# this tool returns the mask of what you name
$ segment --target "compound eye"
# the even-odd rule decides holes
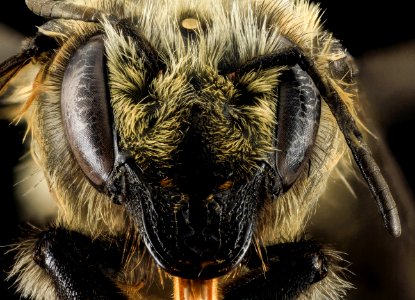
[[[70,148],[81,169],[92,184],[99,190],[103,190],[112,170],[114,163],[114,146],[109,105],[109,94],[106,79],[106,71],[104,51],[104,44],[102,36],[95,36],[75,51],[69,61],[64,73],[61,91],[61,112],[65,132]]]
[[[293,184],[308,161],[312,148],[314,144],[318,127],[320,122],[321,102],[319,93],[309,75],[297,65],[295,65],[283,73],[280,78],[278,112],[277,145],[276,159],[277,167],[280,176],[285,190],[286,190]]]

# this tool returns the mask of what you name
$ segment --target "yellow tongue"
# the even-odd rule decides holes
[[[217,279],[205,280],[196,280],[186,279],[175,277],[174,280],[174,300],[218,300]]]

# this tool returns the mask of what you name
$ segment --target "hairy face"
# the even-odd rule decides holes
[[[275,147],[277,115],[278,78],[281,67],[270,70],[250,70],[241,74],[235,72],[240,63],[236,60],[229,60],[225,52],[235,45],[225,45],[218,53],[210,53],[209,42],[220,31],[206,20],[201,19],[191,31],[183,27],[183,20],[178,19],[170,23],[153,25],[169,27],[171,31],[170,42],[182,40],[177,53],[170,53],[166,44],[152,45],[153,37],[144,38],[140,35],[125,35],[131,25],[115,28],[110,23],[104,28],[108,38],[105,42],[108,65],[109,90],[115,125],[119,139],[119,148],[133,157],[141,175],[136,178],[131,174],[130,184],[142,183],[145,192],[130,196],[141,203],[143,207],[130,209],[131,213],[140,225],[149,249],[159,264],[173,274],[195,278],[215,277],[226,273],[240,262],[250,244],[257,212],[265,200],[265,179],[267,175],[264,165],[272,172],[271,162]],[[161,61],[157,63],[150,59],[146,50],[152,47]],[[189,21],[191,11],[181,14]],[[144,217],[139,216],[138,210],[144,211]],[[258,30],[258,34],[269,35]]]
[[[271,64],[262,58],[281,52],[295,42],[307,52],[316,43],[323,45],[322,52],[316,54],[323,69],[330,58],[344,56],[328,34],[318,34],[317,9],[304,5],[289,7],[282,3],[223,4],[169,2],[157,4],[122,6],[108,2],[108,11],[117,10],[120,17],[114,22],[110,16],[97,25],[74,21],[52,21],[43,26],[44,33],[57,32],[60,49],[53,57],[55,68],[48,69],[46,85],[53,89],[40,95],[36,113],[40,122],[33,124],[42,147],[41,151],[52,186],[63,206],[75,212],[72,216],[62,215],[61,223],[78,224],[77,218],[86,214],[94,231],[106,230],[117,231],[131,221],[158,265],[177,276],[208,278],[225,274],[238,265],[256,235],[265,240],[285,239],[299,234],[309,213],[308,209],[297,215],[300,206],[313,206],[324,181],[321,175],[332,167],[342,151],[342,144],[336,139],[337,129],[325,106],[321,107],[320,96],[308,72],[297,65]],[[302,25],[311,33],[306,37],[285,26],[298,26],[298,17],[307,6],[310,22]],[[92,207],[98,208],[103,218],[94,219]],[[269,235],[272,229],[278,228],[275,234]],[[122,206],[111,204],[109,198]],[[53,174],[65,174],[59,178]]]

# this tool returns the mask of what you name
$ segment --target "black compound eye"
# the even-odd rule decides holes
[[[276,157],[277,168],[283,184],[284,189],[289,188],[296,180],[304,166],[308,161],[312,147],[315,141],[316,135],[320,120],[321,104],[320,96],[317,89],[309,75],[296,64],[283,73],[280,78],[278,110],[278,126],[277,130]]]
[[[109,106],[109,94],[107,86],[103,36],[95,36],[75,51],[69,61],[64,73],[61,91],[61,111],[64,128],[71,151],[85,175],[96,188],[103,190],[113,168],[114,162],[114,147],[113,136]]]

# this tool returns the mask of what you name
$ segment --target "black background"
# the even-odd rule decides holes
[[[413,12],[403,0],[387,2],[373,1],[328,1],[320,1],[326,28],[330,29],[362,66],[376,54],[388,53],[397,48],[412,44],[407,53],[414,57],[415,26]],[[395,260],[397,255],[405,254],[404,260],[413,261],[415,257],[414,248],[400,252],[390,249],[395,240],[386,238],[386,242],[368,239],[371,234],[370,230],[362,238],[343,244],[341,236],[335,243],[348,252],[355,248],[359,251],[347,258],[353,262],[351,268],[354,273],[352,279],[358,288],[350,293],[348,299],[415,299],[415,278],[400,278],[408,276],[398,268],[382,268],[386,260]],[[402,96],[397,94],[390,100],[391,106],[399,107],[405,101],[405,108],[390,110],[396,113],[385,118],[373,116],[374,122],[378,122],[381,132],[386,138],[386,143],[401,168],[408,183],[410,196],[412,187],[415,187],[415,160],[411,143],[414,137],[415,121],[415,94]],[[24,133],[24,128],[12,126],[6,121],[0,121],[0,132],[2,139],[0,146],[0,192],[0,245],[8,244],[16,237],[18,230],[18,215],[13,199],[13,167],[24,153],[21,139]],[[0,22],[8,25],[27,37],[36,33],[36,25],[42,24],[42,19],[33,15],[26,7],[23,0],[7,2],[7,9],[4,5],[0,11]],[[9,284],[1,284],[0,299],[17,299],[9,289]],[[386,254],[377,259],[370,265],[364,263],[371,260],[371,253],[382,252],[383,243],[388,244]],[[1,269],[7,269],[9,257],[2,253],[1,262]],[[384,76],[402,76],[400,70],[393,70],[393,73]],[[412,232],[409,236],[404,234],[402,239],[413,239]],[[373,107],[377,105],[377,99],[370,99]],[[405,212],[407,219],[415,214],[412,212]],[[415,62],[406,68],[415,70]],[[377,219],[373,219],[376,226],[381,227]],[[402,247],[411,247],[411,242]],[[404,207],[414,207],[412,203]],[[359,216],[360,219],[365,218],[364,214]],[[0,41],[0,48],[5,45]],[[415,87],[415,76],[412,80]],[[353,218],[347,221],[353,223]],[[360,243],[369,245],[363,247]],[[413,281],[414,287],[410,286]]]

